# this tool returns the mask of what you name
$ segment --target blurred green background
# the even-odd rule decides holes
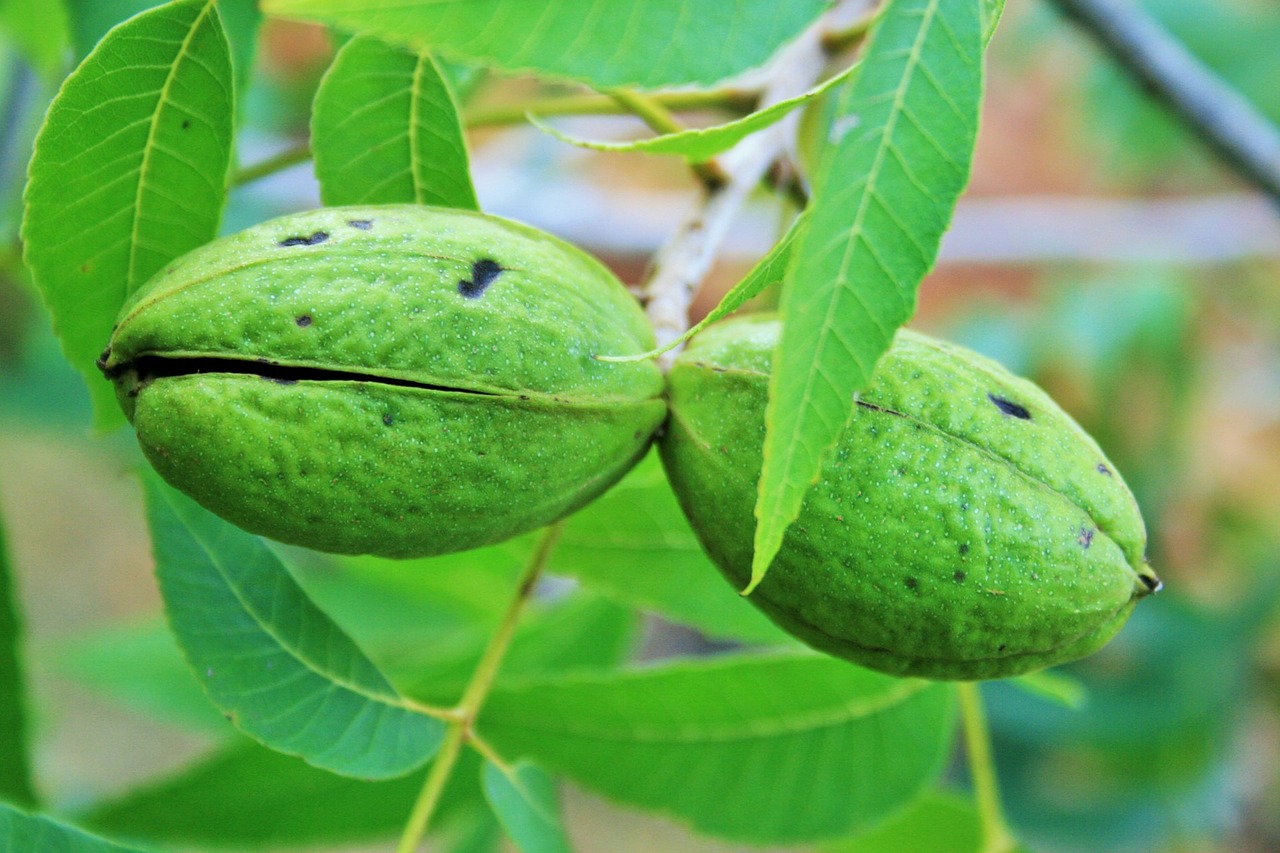
[[[973,180],[935,274],[923,285],[917,326],[981,350],[1043,384],[1097,439],[1137,493],[1151,533],[1150,560],[1167,584],[1104,652],[1064,670],[1087,690],[1082,708],[1069,709],[997,683],[986,688],[1001,780],[1012,824],[1033,849],[1060,851],[1275,851],[1280,842],[1280,214],[1225,171],[1045,5],[1012,3],[990,50],[987,101]],[[36,777],[48,803],[72,811],[185,765],[230,734],[187,677],[162,628],[133,468],[140,461],[130,434],[92,435],[86,390],[65,362],[21,266],[17,233],[24,168],[35,129],[68,64],[113,21],[147,2],[70,3],[72,28],[51,9],[34,29],[18,0],[0,6],[0,504],[24,615]],[[551,229],[599,254],[631,282],[688,198],[688,176],[674,163],[572,150],[526,126],[472,135],[477,187],[484,207]],[[1280,8],[1268,0],[1151,0],[1144,5],[1273,120],[1280,119]],[[262,27],[244,104],[240,162],[253,163],[305,139],[309,99],[333,49],[321,30],[269,21]],[[568,817],[583,850],[723,850],[721,845],[571,790]],[[319,202],[308,164],[234,190],[225,220],[226,231]],[[777,231],[777,209],[765,200],[745,214],[700,303],[704,310],[751,265]],[[636,654],[691,654],[707,648],[696,636],[650,621]],[[476,85],[479,102],[514,102],[537,90],[530,81],[499,79]],[[583,136],[634,129],[627,119],[585,119]]]

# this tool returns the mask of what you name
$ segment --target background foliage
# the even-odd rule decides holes
[[[23,261],[17,239],[26,161],[55,89],[116,23],[155,3],[11,0],[0,9],[0,507],[9,541],[0,554],[0,614],[0,799],[143,849],[385,846],[405,820],[440,732],[413,704],[456,701],[535,543],[532,536],[481,551],[401,564],[264,546],[149,485],[146,517],[131,435],[89,431],[119,418],[91,369],[122,293],[183,248],[287,210],[370,198],[479,206],[565,233],[636,281],[645,253],[617,240],[618,221],[636,231],[690,181],[680,164],[629,153],[581,153],[530,127],[476,121],[537,100],[585,93],[562,77],[604,86],[709,83],[757,65],[821,11],[822,3],[577,2],[556,4],[576,28],[584,19],[623,33],[590,49],[567,51],[555,15],[533,27],[502,0],[405,22],[392,4],[272,0],[264,20],[248,2],[177,3],[106,39],[138,38],[151,70],[119,70],[138,124],[91,150],[75,137],[47,140],[45,170],[33,172],[26,235],[57,234]],[[975,244],[963,202],[950,251],[918,294],[880,291],[889,328],[918,308],[917,324],[988,353],[1046,385],[1102,444],[1136,490],[1151,530],[1151,559],[1168,585],[1103,653],[1065,669],[1072,682],[985,687],[1010,820],[1029,847],[1048,850],[1268,850],[1280,845],[1280,617],[1280,469],[1280,230],[1193,143],[1041,6],[1012,9],[990,49],[969,210],[988,212]],[[445,794],[432,839],[446,850],[493,850],[506,832],[526,849],[558,849],[557,790],[579,849],[720,849],[731,841],[850,851],[976,849],[977,818],[952,749],[952,688],[886,678],[804,653],[740,600],[701,555],[652,459],[567,524],[536,605],[521,626],[481,724],[504,758],[532,757],[509,777],[466,752]],[[942,196],[958,195],[968,168],[966,91],[920,84],[982,53],[982,4],[898,3],[904,18],[938,13],[968,48],[905,57],[881,41],[894,87],[914,60],[924,71],[875,124],[922,137],[839,135],[813,159],[814,219],[864,207],[882,221],[867,234],[834,218],[830,237],[889,251],[918,278],[945,223],[875,203],[877,191],[910,190],[910,178],[883,169],[904,151]],[[1277,17],[1250,0],[1160,0],[1145,5],[1273,118],[1280,118],[1274,85]],[[1261,240],[1224,248],[1211,231],[1138,255],[1089,255],[1101,235],[1072,235],[1064,209],[1102,196],[1140,201],[1148,214],[1207,199],[1230,202]],[[271,687],[209,632],[209,625],[244,624],[244,659],[271,657],[273,677],[305,676],[315,699],[280,737],[251,722],[277,712]],[[760,201],[742,226],[766,238],[731,245],[707,290],[722,293],[782,231],[778,204]],[[113,849],[0,806],[0,839],[19,849]],[[161,622],[150,551],[154,538],[159,586],[175,583],[183,566],[237,554],[220,585],[169,598],[174,639]],[[249,184],[226,158],[236,116],[235,163],[253,166],[311,135],[316,161]],[[870,74],[839,84],[806,121],[830,122],[874,90]],[[113,94],[82,69],[62,103],[93,129],[95,107]],[[1084,251],[1072,261],[1037,248],[1035,204]],[[544,119],[572,136],[637,135],[628,119]],[[393,735],[402,751],[361,748],[322,733],[349,730]],[[289,607],[268,615],[227,592],[275,588]],[[350,156],[363,148],[357,131],[388,139],[366,174]],[[239,678],[225,696],[200,683],[211,667]],[[692,117],[707,126],[733,123],[742,113],[715,107]],[[343,653],[318,669],[314,645],[325,634]],[[440,47],[435,58],[393,44],[420,35]],[[379,103],[353,130],[352,103]],[[333,34],[285,19],[297,16],[336,25]],[[391,39],[344,38],[354,24]],[[390,174],[385,197],[359,187]],[[848,333],[818,322],[809,339]],[[831,282],[822,254],[803,254]],[[39,275],[52,321],[29,279]],[[1137,218],[1130,244],[1152,235]],[[952,144],[928,151],[930,133]]]

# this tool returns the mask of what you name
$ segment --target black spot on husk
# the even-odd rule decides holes
[[[328,240],[329,236],[328,232],[322,231],[317,231],[308,236],[299,236],[286,238],[278,243],[279,247],[311,246],[320,244]]]
[[[471,280],[461,280],[458,284],[458,292],[464,297],[473,299],[480,297],[505,269],[497,262],[488,258],[482,258],[472,263]]]
[[[1002,413],[1024,420],[1031,420],[1031,413],[1024,407],[1016,403],[994,394],[988,393],[988,398]]]

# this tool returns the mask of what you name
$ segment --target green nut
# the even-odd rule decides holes
[[[1144,560],[1146,532],[1133,496],[1092,439],[1039,388],[970,351],[904,330],[879,364],[764,580],[748,598],[781,627],[816,649],[892,674],[966,680],[1009,676],[1076,659],[1099,649],[1120,629],[1136,601],[1161,585]],[[668,373],[670,418],[660,446],[668,476],[702,544],[730,581],[741,590],[750,579],[758,476],[761,469],[770,366],[781,323],[772,318],[751,316],[712,326],[695,339]]]
[[[411,206],[327,208],[276,219],[206,245],[169,265],[127,302],[100,362],[149,460],[164,479],[216,513],[251,532],[320,550],[402,557],[444,553],[493,543],[551,522],[590,501],[622,476],[643,454],[665,414],[660,373],[651,363],[615,364],[596,361],[593,355],[640,353],[653,346],[652,332],[634,299],[602,265],[571,246],[532,228],[485,214]]]

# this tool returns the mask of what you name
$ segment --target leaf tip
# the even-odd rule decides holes
[[[752,577],[746,586],[739,592],[742,597],[748,597],[764,579],[778,550],[778,546],[770,544],[762,549],[758,543],[754,554],[752,568]]]

